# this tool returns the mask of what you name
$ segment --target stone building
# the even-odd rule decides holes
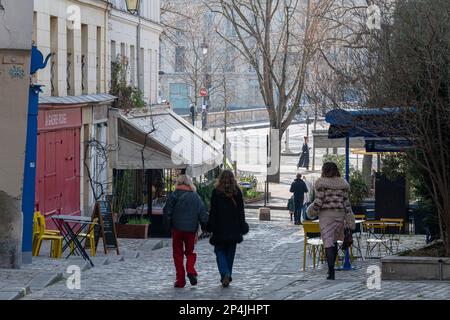
[[[190,103],[196,104],[198,112],[203,103],[208,104],[210,110],[222,111],[226,100],[229,109],[258,108],[265,107],[260,91],[257,76],[252,66],[245,61],[232,46],[224,42],[215,31],[217,27],[227,37],[233,36],[234,31],[230,23],[221,20],[217,14],[213,13],[198,0],[191,1],[183,0],[162,0],[162,7],[170,5],[170,12],[179,12],[183,15],[165,14],[163,9],[161,18],[166,26],[171,26],[161,38],[161,62],[160,69],[162,74],[160,79],[161,93],[161,99],[169,101],[174,110],[181,114],[188,114]],[[199,95],[200,88],[206,88],[209,96],[204,99]],[[226,82],[226,91],[222,84]],[[182,18],[190,15],[189,19]]]
[[[126,9],[125,0],[34,0],[33,40],[44,55],[52,53],[49,67],[38,74],[38,82],[46,86],[40,100],[40,135],[38,145],[37,178],[36,185],[36,208],[48,216],[60,213],[90,215],[96,200],[102,200],[111,192],[112,178],[112,170],[103,154],[109,145],[108,109],[114,98],[108,94],[111,84],[111,63],[118,58],[127,66],[127,84],[137,87],[138,69],[141,79],[143,97],[146,104],[157,104],[158,72],[157,68],[160,28],[158,23],[159,19],[159,0],[141,0],[140,16],[129,13]],[[140,33],[140,60],[137,56],[137,40],[138,28]],[[65,121],[56,124],[49,120],[56,117]],[[44,164],[45,159],[53,160]]]

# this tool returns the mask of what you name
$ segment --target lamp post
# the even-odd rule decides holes
[[[142,89],[141,68],[141,48],[140,41],[141,35],[140,37],[141,30],[140,25],[141,27],[141,18],[140,11],[141,1],[139,0],[125,0],[126,4],[127,10],[130,14],[139,16],[138,17],[137,33],[136,46],[136,52],[137,74],[138,88],[142,93],[143,87]]]
[[[206,56],[208,52],[208,47],[204,38],[202,43],[201,46],[203,57],[203,67],[205,71],[204,72],[204,87],[208,89],[207,86],[207,71],[206,60]],[[205,104],[206,100],[206,95],[203,99],[202,106]]]
[[[204,75],[204,81],[203,79],[204,86],[202,87],[206,88],[207,92],[209,92],[207,76],[206,56],[208,52],[208,47],[206,43],[205,38],[203,38],[203,41],[200,47],[202,50],[203,60],[202,67]],[[207,95],[202,96],[202,130],[206,130],[207,120],[207,107],[206,103],[207,99]]]

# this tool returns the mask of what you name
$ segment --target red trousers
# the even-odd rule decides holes
[[[173,257],[176,271],[176,282],[181,285],[185,285],[186,281],[185,279],[184,258],[185,254],[187,259],[186,266],[186,270],[188,274],[198,275],[195,269],[196,255],[194,252],[194,246],[196,242],[196,232],[185,232],[174,230],[172,230]]]

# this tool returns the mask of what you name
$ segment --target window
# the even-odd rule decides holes
[[[51,58],[50,71],[51,95],[54,96],[59,96],[58,85],[58,18],[51,16],[50,19],[50,44],[51,48],[50,49],[52,54]]]
[[[81,80],[82,94],[88,94],[89,90],[88,89],[88,71],[89,73],[88,64],[88,27],[86,24],[82,24],[81,29]]]
[[[229,47],[226,49],[225,60],[225,72],[234,72],[235,70],[235,60],[234,49],[233,47]]]
[[[185,61],[184,63],[185,55],[185,48],[183,47],[178,46],[176,47],[175,56],[175,72],[184,72],[185,70]]]
[[[130,48],[130,58],[131,62],[130,71],[130,84],[131,86],[135,86],[136,72],[136,64],[135,47],[131,45]]]
[[[169,100],[174,110],[176,109],[180,110],[181,109],[187,111],[189,108],[190,103],[189,92],[189,86],[183,83],[170,83],[169,86]]]
[[[101,72],[102,56],[101,52],[102,40],[102,34],[101,27],[97,27],[96,46],[96,92],[99,93],[101,92]]]

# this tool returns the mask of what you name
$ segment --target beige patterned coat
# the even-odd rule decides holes
[[[355,220],[348,197],[350,187],[346,180],[339,177],[333,178],[320,178],[315,181],[315,198],[313,202],[307,209],[307,214],[309,218],[319,217],[319,220],[322,239],[326,248],[334,246],[334,243],[339,240],[342,241],[344,238],[344,226],[354,230],[355,226]]]

